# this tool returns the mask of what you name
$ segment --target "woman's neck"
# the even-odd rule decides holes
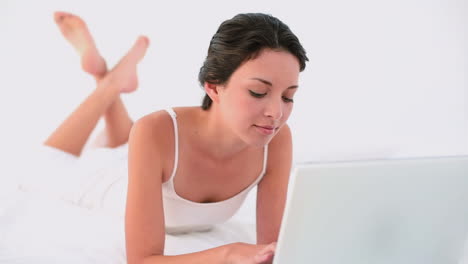
[[[218,112],[213,104],[209,110],[203,110],[200,108],[199,117],[196,124],[199,129],[198,130],[197,141],[199,142],[198,146],[200,150],[202,150],[203,154],[210,158],[218,160],[228,160],[249,149],[248,145],[226,125],[219,111]]]

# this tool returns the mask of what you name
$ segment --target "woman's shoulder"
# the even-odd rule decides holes
[[[174,133],[174,121],[168,108],[156,111],[148,114],[142,117],[135,122],[132,128],[136,133],[141,135],[141,136],[150,138],[155,141],[167,141],[167,136]],[[194,120],[198,112],[200,107],[175,107],[171,108],[175,115],[178,123],[185,120]]]
[[[284,124],[278,132],[274,137],[269,144],[269,149],[274,150],[281,150],[284,145],[287,144],[287,145],[291,144],[292,138],[291,130],[287,124]]]
[[[196,106],[185,106],[183,107],[175,107],[158,110],[148,114],[144,116],[137,120],[137,122],[142,123],[148,126],[156,126],[163,125],[168,123],[170,124],[172,123],[171,116],[171,111],[173,111],[177,117],[177,119],[188,117],[199,114],[201,108]]]
[[[132,127],[130,134],[130,138],[134,138],[146,141],[148,143],[154,143],[159,145],[162,142],[167,141],[167,137],[169,133],[174,130],[171,117],[166,110],[160,110],[147,114],[135,121]]]
[[[132,129],[150,131],[157,131],[163,129],[168,126],[172,124],[171,118],[169,114],[166,110],[159,110],[145,115],[137,120],[134,124],[132,128]]]
[[[268,145],[268,162],[267,160],[268,169],[275,169],[289,163],[286,162],[292,160],[292,135],[289,127],[286,123],[278,132],[272,140]]]
[[[185,106],[181,107],[174,107],[172,108],[178,117],[183,118],[193,118],[195,115],[198,116],[203,112],[204,112],[201,108],[200,106]]]

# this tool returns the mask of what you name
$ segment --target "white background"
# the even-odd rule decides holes
[[[136,93],[122,96],[134,120],[156,110],[170,106],[199,105],[203,95],[197,81],[197,74],[206,54],[210,39],[221,22],[241,12],[260,12],[272,14],[288,24],[301,41],[310,60],[305,71],[301,74],[300,87],[295,99],[295,107],[289,123],[294,132],[294,162],[341,159],[459,155],[468,154],[468,9],[466,0],[411,0],[379,1],[368,0],[286,1],[102,1],[25,1],[1,0],[0,5],[0,111],[2,148],[0,153],[6,156],[24,146],[39,145],[47,136],[94,88],[94,81],[80,70],[79,59],[72,47],[63,39],[53,20],[53,11],[60,10],[76,13],[85,19],[94,36],[98,47],[110,66],[114,65],[141,33],[147,35],[151,42],[147,55],[139,66],[140,86]]]

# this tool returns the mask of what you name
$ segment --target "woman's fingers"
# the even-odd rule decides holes
[[[277,243],[275,242],[273,242],[269,244],[260,251],[259,254],[261,254],[265,253],[270,252],[274,253],[275,252]]]
[[[264,263],[270,263],[272,261],[274,254],[275,253],[269,252],[262,255],[256,255],[255,258],[255,263],[259,264]]]
[[[273,242],[266,246],[261,250],[259,251],[255,257],[255,261],[258,263],[262,263],[270,260],[273,258],[276,248],[276,242]]]

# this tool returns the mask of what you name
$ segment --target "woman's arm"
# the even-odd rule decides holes
[[[255,254],[267,250],[265,245],[254,245],[242,243],[230,244],[194,253],[172,256],[164,256],[165,230],[164,216],[162,200],[163,165],[163,147],[167,142],[167,133],[173,133],[172,121],[166,113],[158,112],[138,120],[132,128],[129,140],[129,173],[125,221],[126,248],[127,260],[128,264],[141,263],[189,263],[193,264],[200,263],[206,264],[213,263],[263,263],[255,260]]]
[[[257,191],[257,244],[265,244],[275,242],[278,240],[279,231],[281,224],[284,209],[286,200],[288,184],[292,163],[292,143],[291,132],[288,125],[284,125],[268,146],[268,156],[266,174],[259,184]]]
[[[129,137],[128,170],[128,184],[125,219],[126,250],[128,263],[143,263],[144,258],[151,255],[162,255],[164,250],[165,231],[164,224],[164,217],[162,201],[162,164],[161,147],[158,143],[159,133],[163,131],[163,127],[159,128],[154,124],[163,123],[162,116],[157,113],[144,117],[136,122],[132,128]]]

